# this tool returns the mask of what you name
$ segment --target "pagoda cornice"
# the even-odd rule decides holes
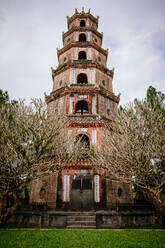
[[[67,45],[63,48],[61,49],[57,49],[57,53],[58,57],[62,54],[68,50],[73,47],[91,47],[95,48],[95,49],[103,54],[107,57],[108,55],[108,50],[106,50],[99,46],[94,42],[88,41],[83,42],[75,41],[77,42],[72,42]]]
[[[69,60],[68,62],[62,65],[60,65],[55,71],[52,67],[52,76],[53,78],[57,75],[61,73],[70,68],[83,68],[81,69],[90,68],[96,68],[105,73],[113,78],[114,72],[114,70],[110,70],[106,67],[105,67],[102,65],[94,61],[90,60]]]
[[[94,22],[95,22],[98,27],[98,19],[99,19],[98,15],[96,19],[92,14],[91,15],[88,11],[88,13],[82,12],[75,12],[74,15],[70,16],[72,17],[67,16],[67,20],[68,26],[69,29],[69,24],[77,18],[89,18]]]
[[[104,34],[97,31],[97,30],[92,27],[88,26],[85,27],[73,26],[71,29],[64,33],[63,34],[63,40],[64,42],[64,38],[65,38],[73,32],[75,31],[79,31],[83,32],[87,31],[91,31],[96,34],[96,35],[102,39],[103,35]]]
[[[120,99],[120,97],[115,95],[114,93],[101,86],[97,85],[99,84],[89,85],[90,84],[85,85],[71,84],[72,85],[67,85],[64,87],[62,87],[50,93],[50,95],[46,96],[45,97],[46,102],[48,103],[53,101],[58,98],[68,94],[76,93],[81,94],[99,94],[103,95],[117,103],[119,103]]]

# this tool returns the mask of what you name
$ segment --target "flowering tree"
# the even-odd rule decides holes
[[[132,182],[141,188],[146,198],[153,203],[160,219],[161,223],[165,222],[164,218],[165,216],[165,204],[162,195],[162,191],[165,184],[165,103],[164,105],[165,96],[161,92],[157,92],[153,87],[149,87],[147,94],[147,98],[142,101],[135,99],[133,103],[128,104],[124,109],[121,108],[113,123],[112,123],[103,130],[102,137],[103,140],[101,149],[94,154],[93,160],[95,161],[96,167],[100,167],[107,171],[111,178],[125,182]]]
[[[40,100],[34,100],[27,106],[23,101],[17,102],[10,101],[7,99],[0,107],[0,138],[0,199],[5,199],[9,194],[12,195],[13,203],[11,207],[9,206],[6,212],[1,215],[1,224],[5,222],[7,217],[13,213],[19,204],[18,198],[18,189],[23,186],[33,179],[40,176],[60,170],[62,167],[63,161],[67,161],[71,158],[68,148],[68,136],[66,135],[68,122],[65,118],[54,113],[53,109],[48,109],[46,104]]]

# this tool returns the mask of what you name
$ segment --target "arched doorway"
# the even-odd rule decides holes
[[[88,105],[87,101],[83,100],[81,100],[77,102],[76,105],[75,112],[78,114],[82,114],[80,115],[87,114],[89,113]]]
[[[85,73],[80,73],[77,77],[77,84],[87,84],[88,83],[87,76]]]
[[[79,36],[79,42],[86,42],[86,35],[83,33],[82,32]]]
[[[85,22],[86,21],[82,20],[80,22],[80,27],[85,27]]]
[[[87,57],[86,56],[86,52],[84,51],[80,51],[78,57],[78,59],[82,60],[80,59],[86,59]]]

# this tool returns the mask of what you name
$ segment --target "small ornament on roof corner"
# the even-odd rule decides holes
[[[112,69],[112,72],[116,71],[115,70],[114,66]]]
[[[99,16],[97,16],[97,21],[99,18]]]
[[[76,7],[75,10],[76,15],[78,12]]]
[[[90,10],[91,10],[89,7],[88,13],[90,14]]]

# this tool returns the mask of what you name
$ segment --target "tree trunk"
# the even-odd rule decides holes
[[[163,227],[161,228],[165,229],[165,204],[161,198],[162,197],[153,194],[153,192],[151,193],[152,192],[146,193],[145,191],[144,195],[145,194],[147,200],[153,204],[155,208],[156,214],[158,218],[159,224]]]
[[[5,212],[2,211],[0,218],[0,227],[4,226],[9,218],[11,217],[16,210],[19,204],[20,204],[18,196],[16,192],[7,192],[13,195],[12,196],[13,204],[11,206],[6,203],[5,210]]]

